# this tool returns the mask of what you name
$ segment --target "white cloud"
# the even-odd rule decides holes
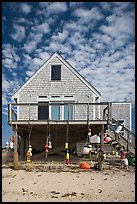
[[[104,17],[102,13],[101,13],[97,7],[93,7],[95,8],[91,8],[90,10],[81,8],[79,8],[74,11],[74,15],[80,18],[80,21],[83,25],[83,23],[86,24],[87,24],[92,21],[96,21],[102,19]]]
[[[34,74],[34,70],[30,70],[32,71],[29,70],[27,72],[26,70],[26,75],[27,75],[26,79],[28,79],[28,77],[30,77]]]
[[[31,6],[29,4],[25,3],[21,3],[20,6],[20,10],[25,14],[29,14],[31,11]]]
[[[65,41],[67,39],[68,35],[68,31],[64,30],[63,32],[59,32],[55,35],[52,36],[52,40],[55,41],[59,41],[61,43]]]
[[[126,5],[120,2],[118,3],[99,2],[99,7],[95,7],[93,6],[89,7],[83,2],[72,2],[68,3],[62,2],[39,2],[39,11],[36,7],[36,15],[32,20],[30,29],[27,28],[28,35],[27,39],[23,38],[25,42],[22,51],[23,60],[22,58],[14,64],[13,57],[17,58],[10,50],[12,47],[3,50],[3,62],[8,68],[16,66],[19,61],[23,61],[24,71],[27,80],[50,56],[54,52],[58,52],[97,89],[102,93],[103,100],[108,101],[123,101],[129,97],[134,103],[134,87],[135,75],[134,71],[135,67],[135,62],[134,32],[134,17],[133,10],[127,9],[131,4],[126,3]],[[68,11],[69,8],[68,16],[64,18],[60,13]],[[22,18],[17,22],[25,26],[25,19]],[[109,15],[105,17],[107,9]],[[8,86],[8,83],[3,86]],[[57,21],[59,25],[56,25]],[[14,38],[16,38],[15,32]]]
[[[18,80],[9,80],[9,78],[7,78],[5,74],[2,74],[2,105],[7,105],[8,103],[11,99],[11,97],[18,87],[19,88],[21,86],[22,82],[19,78],[18,76]]]
[[[39,5],[40,8],[44,8],[50,5],[50,2],[40,2]]]
[[[50,56],[50,54],[46,51],[42,51],[38,53],[37,56],[43,60],[41,61],[46,61]]]
[[[115,43],[114,46],[117,47],[123,46],[127,41],[131,39],[131,37],[134,37],[134,34],[135,30],[134,25],[135,23],[133,19],[130,15],[131,14],[127,13],[122,16],[119,16],[115,14],[113,14],[107,17],[106,19],[108,23],[108,25],[103,24],[103,25],[100,26],[100,31],[106,35],[108,35],[112,37],[115,41],[113,42]]]
[[[53,14],[67,11],[67,4],[64,2],[53,2],[55,3],[51,3],[48,7],[47,10],[48,14]]]
[[[31,33],[29,37],[28,38],[27,42],[24,44],[23,49],[28,53],[32,53],[36,48],[37,50],[37,45],[41,42],[43,35],[42,33],[34,34],[36,33]]]
[[[74,8],[79,7],[83,5],[83,2],[70,2],[69,5],[70,8]]]
[[[11,37],[18,42],[20,42],[25,38],[26,34],[25,27],[20,25],[14,24],[13,29],[14,27],[15,33],[13,33],[12,32]]]
[[[112,4],[109,2],[99,2],[101,6],[102,9],[110,11],[108,10],[111,10]]]
[[[38,25],[34,25],[31,30],[36,33],[43,33],[43,34],[51,32],[50,31],[50,30],[49,26],[47,22],[45,22],[41,24],[40,25],[38,21],[37,24]]]
[[[17,50],[14,46],[13,48],[10,44],[4,44],[2,50],[2,63],[3,67],[5,67],[9,68],[9,70],[13,68],[17,68],[17,64],[20,60],[20,57],[16,54]]]

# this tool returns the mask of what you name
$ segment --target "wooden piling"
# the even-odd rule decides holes
[[[100,172],[103,168],[103,158],[104,144],[104,124],[102,124],[101,128],[101,132],[100,145],[99,159],[98,162],[98,170],[100,170]]]
[[[18,141],[17,128],[17,123],[16,125],[14,135],[14,147],[13,160],[13,168],[14,170],[18,170],[19,168],[18,155]]]

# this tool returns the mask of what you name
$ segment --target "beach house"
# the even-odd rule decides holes
[[[12,99],[16,102],[8,104],[8,122],[9,124],[15,132],[15,137],[20,134],[21,140],[20,149],[21,147],[21,157],[24,158],[30,144],[34,150],[40,151],[44,151],[46,142],[49,141],[52,143],[52,152],[61,151],[64,147],[64,145],[67,141],[72,148],[76,146],[80,142],[86,139],[88,134],[88,128],[91,128],[91,134],[93,135],[101,133],[103,136],[109,126],[113,130],[115,130],[118,124],[122,123],[123,127],[120,132],[127,140],[128,134],[127,129],[131,132],[131,103],[102,102],[102,97],[100,92],[93,86],[73,67],[60,55],[58,53],[54,53],[13,95]]]

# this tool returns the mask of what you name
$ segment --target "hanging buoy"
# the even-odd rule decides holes
[[[50,150],[52,148],[52,144],[50,140],[49,142],[49,145],[48,146]]]
[[[124,162],[125,166],[128,166],[128,159],[126,158],[125,157]]]
[[[6,145],[6,149],[10,148],[9,147],[9,142],[7,140]]]
[[[105,139],[105,142],[110,142],[111,141],[111,137],[105,137],[104,141]]]
[[[84,147],[83,150],[83,154],[89,154],[89,148],[88,147]]]
[[[11,140],[10,142],[10,148],[13,149],[14,148],[14,144]]]
[[[30,151],[28,150],[26,154],[27,157],[31,156],[30,155]]]
[[[30,151],[28,150],[26,154],[27,158],[28,167],[28,171],[30,171],[30,165],[31,161],[30,156]]]
[[[47,153],[50,151],[47,149],[44,151]]]
[[[10,139],[11,142],[14,142],[14,136],[11,136]]]
[[[66,159],[69,159],[69,153],[67,151],[66,155]]]
[[[67,165],[70,164],[69,150],[67,148],[66,157],[66,163]]]
[[[32,147],[33,146],[29,145],[30,156],[32,156]]]
[[[106,158],[106,154],[104,152],[103,157],[105,160]]]
[[[92,145],[88,145],[89,151],[92,151]]]
[[[70,159],[66,159],[66,163],[67,165],[70,164]]]
[[[49,146],[48,145],[47,143],[45,146],[45,147],[47,150]]]
[[[65,145],[65,149],[68,149],[68,143],[66,141]]]
[[[89,128],[88,131],[88,136],[91,136],[91,128]]]

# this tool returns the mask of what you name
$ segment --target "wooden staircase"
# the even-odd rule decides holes
[[[106,129],[106,134],[112,138],[112,141],[110,143],[118,152],[121,148],[122,147],[127,150],[128,150],[128,152],[132,154],[134,157],[135,155],[135,146],[131,143],[130,143],[123,137],[119,134],[117,134],[117,139],[116,136],[115,132],[108,129],[107,131]]]

